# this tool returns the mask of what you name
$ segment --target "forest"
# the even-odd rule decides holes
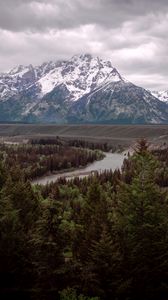
[[[6,299],[77,300],[168,300],[168,148],[164,147],[150,152],[146,139],[138,141],[133,154],[124,160],[122,170],[108,171],[82,179],[76,178],[68,182],[62,178],[45,186],[32,186],[25,174],[23,159],[13,159],[12,164],[8,162],[15,155],[1,155],[0,170],[0,299]],[[49,144],[46,152],[51,151],[51,156],[53,148]],[[41,146],[37,146],[37,158]],[[28,155],[25,150],[18,154]]]
[[[25,179],[32,179],[55,172],[59,172],[63,170],[72,170],[75,168],[83,167],[90,163],[103,158],[104,154],[102,152],[95,149],[93,150],[70,146],[66,144],[62,145],[62,143],[53,143],[49,144],[42,141],[38,143],[32,142],[29,144],[20,144],[16,145],[12,144],[11,145],[5,144],[0,144],[0,155],[5,158],[6,164],[9,168],[9,169],[15,164],[19,165],[24,172]]]
[[[93,138],[90,140],[86,139],[72,138],[69,137],[65,138],[57,136],[56,138],[45,138],[47,137],[41,138],[34,138],[30,140],[30,143],[33,145],[57,145],[61,146],[63,145],[69,147],[75,147],[84,149],[85,148],[95,150],[99,149],[100,150],[106,152],[110,151],[115,152],[120,152],[124,150],[124,148],[122,145],[118,144],[115,145],[111,143],[104,142],[103,143],[101,139],[99,139],[99,142],[94,140]]]

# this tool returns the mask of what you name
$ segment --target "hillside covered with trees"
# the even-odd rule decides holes
[[[137,144],[134,154],[124,161],[122,170],[110,171],[95,175],[82,179],[76,178],[68,182],[61,178],[57,182],[44,186],[31,186],[30,182],[25,178],[23,166],[17,159],[13,166],[6,162],[3,155],[0,164],[0,299],[7,299],[76,300],[167,300],[168,296],[168,166],[167,161],[168,149],[164,149],[150,152],[144,139]]]

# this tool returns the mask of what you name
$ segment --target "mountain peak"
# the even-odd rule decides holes
[[[74,56],[68,60],[62,60],[46,62],[38,66],[33,67],[32,65],[25,66],[21,65],[13,69],[7,73],[0,74],[0,115],[1,121],[4,120],[12,121],[17,120],[55,122],[118,122],[118,120],[125,122],[164,122],[168,120],[166,104],[161,102],[144,89],[136,86],[125,80],[113,65],[111,60],[107,60],[87,53]]]
[[[43,95],[44,95],[52,91],[54,88],[62,83],[64,83],[69,91],[70,95],[71,101],[76,101],[85,94],[90,92],[104,82],[110,81],[118,81],[123,80],[121,76],[118,72],[112,65],[110,61],[106,61],[93,56],[90,54],[81,54],[79,55],[74,55],[70,60],[62,61],[55,65],[55,67],[50,70],[43,77],[39,79],[39,83],[41,87],[41,91]]]
[[[85,53],[81,54],[77,54],[72,57],[72,60],[78,60],[81,59],[79,60],[91,61],[93,57],[90,53]]]
[[[33,66],[32,65],[31,63],[30,65],[24,66],[25,65],[20,65],[15,67],[7,73],[10,75],[19,75],[17,76],[25,74],[26,72],[34,70]]]
[[[16,67],[7,73],[7,78],[5,75],[4,78],[5,78],[2,83],[3,87],[2,94],[0,90],[0,99],[6,99],[18,93],[22,90],[27,89],[32,86],[34,86],[34,90],[37,93],[33,96],[37,98],[43,97],[54,89],[62,84],[66,87],[69,94],[69,101],[76,101],[84,95],[89,93],[104,83],[124,81],[124,80],[117,70],[112,65],[111,61],[100,58],[89,53],[84,53],[75,55],[69,60],[59,60],[55,62],[51,61],[45,62],[39,66],[34,67],[31,65],[26,66],[20,65]]]
[[[75,61],[82,61],[86,63],[91,63],[93,61],[95,63],[99,64],[101,67],[106,66],[113,68],[114,68],[111,61],[109,60],[104,59],[99,57],[100,56],[95,56],[89,53],[85,53],[81,54],[77,54],[73,56],[70,60]]]

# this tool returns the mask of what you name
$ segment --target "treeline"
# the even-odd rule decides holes
[[[102,151],[106,152],[110,151],[115,152],[117,151],[120,152],[124,150],[124,147],[121,145],[112,145],[111,143],[105,142],[103,143],[101,140],[100,142],[94,141],[90,141],[83,139],[70,139],[61,137],[57,137],[55,138],[35,138],[30,140],[30,143],[34,145],[39,145],[37,144],[46,145],[50,145],[48,144],[57,145],[62,145],[70,147],[74,147],[91,149],[93,150],[98,149]]]
[[[58,172],[64,170],[86,166],[87,164],[99,159],[103,158],[103,154],[99,151],[95,151],[67,146],[50,144],[43,145],[43,144],[10,145],[0,144],[0,152],[2,156],[6,159],[6,163],[9,168],[15,165],[19,165],[22,170],[24,170],[24,174],[26,179],[33,179],[47,174],[48,173]]]
[[[165,189],[158,181],[158,170],[162,171],[162,161],[148,151],[146,141],[142,140],[138,144],[133,155],[124,161],[122,170],[110,171],[81,179],[77,178],[68,182],[63,179],[43,187],[39,186],[33,187],[27,182],[19,168],[8,168],[2,160],[0,168],[0,295],[3,300],[7,297],[20,299],[69,300],[86,300],[90,299],[111,300],[167,300],[168,294],[168,181]]]

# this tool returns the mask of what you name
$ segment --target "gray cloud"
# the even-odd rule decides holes
[[[107,58],[112,60],[113,63],[125,77],[134,82],[147,88],[168,89],[167,76],[168,78],[168,38],[167,34],[168,22],[168,0],[140,0],[74,0],[0,0],[0,36],[1,40],[0,55],[0,72],[18,64],[39,64],[46,60],[67,58],[77,53],[87,52]]]
[[[164,12],[168,7],[167,0],[162,0],[158,1],[154,0],[140,0],[142,1],[134,0],[84,0],[86,1],[80,0],[36,0],[32,1],[24,0],[23,1],[19,0],[1,0],[0,23],[1,28],[14,31],[26,30],[39,31],[48,30],[49,28],[66,29],[88,24],[98,24],[107,27],[115,27],[121,24],[125,21],[136,18],[138,16],[143,16],[149,13],[154,13]]]

